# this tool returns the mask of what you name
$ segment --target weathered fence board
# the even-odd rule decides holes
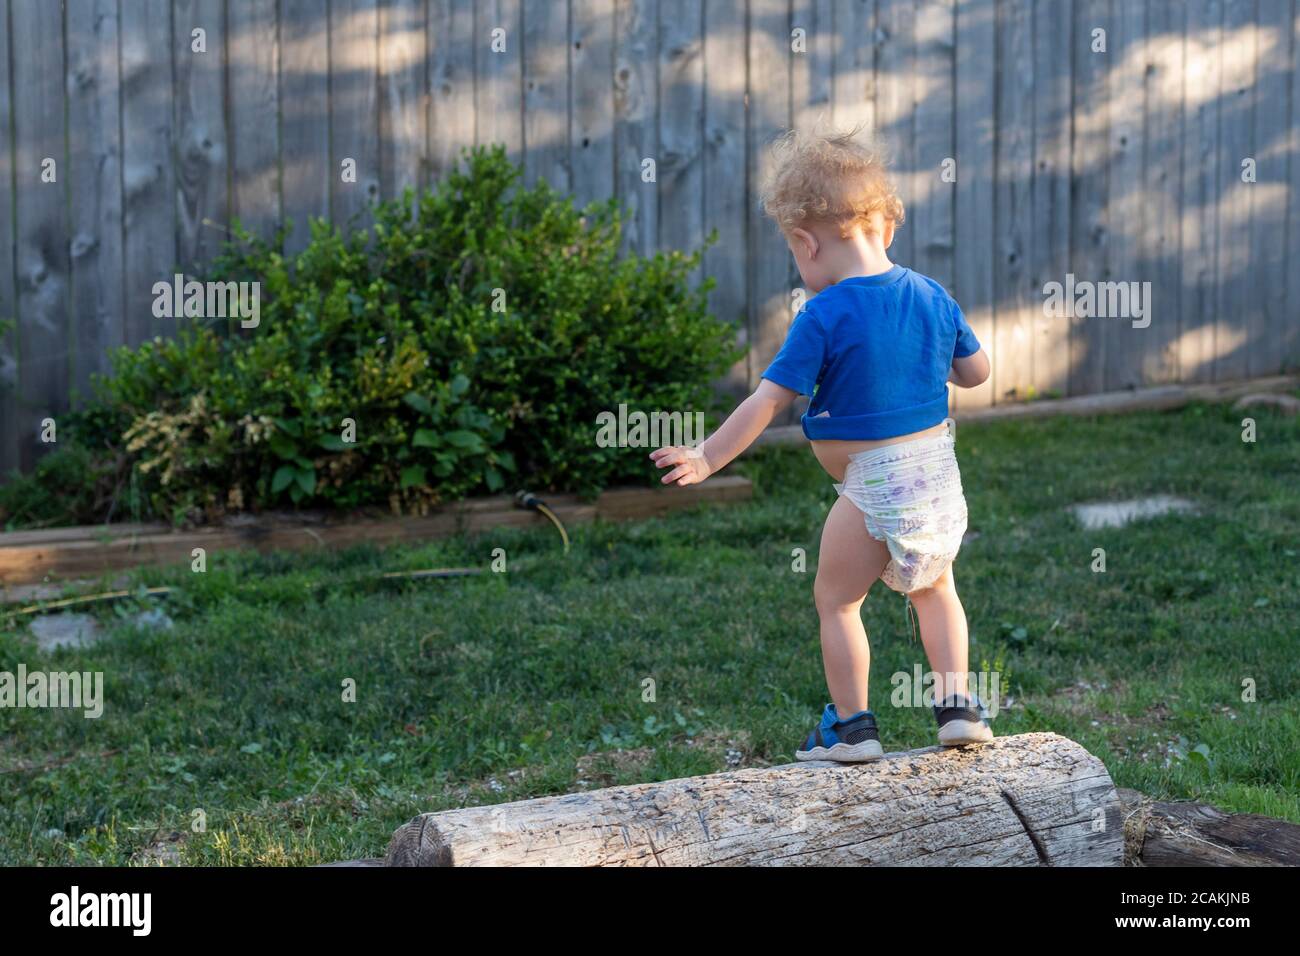
[[[831,120],[835,52],[838,46],[857,45],[863,41],[853,36],[842,44],[838,42],[834,25],[834,3],[830,0],[792,0],[792,31],[802,30],[803,52],[793,56],[792,73],[792,98],[793,124],[800,127],[812,126],[821,119]]]
[[[279,97],[279,51],[274,0],[229,0],[227,12],[230,95],[228,108],[230,120],[228,139],[231,189],[230,212],[251,232],[269,238],[283,218],[279,182],[281,146],[278,125]],[[224,237],[219,229],[207,227],[204,235],[219,239]]]
[[[223,234],[205,225],[206,221],[224,222],[233,210],[228,196],[228,140],[226,128],[226,50],[235,45],[235,38],[226,36],[224,4],[218,0],[176,0],[172,7],[174,55],[173,74],[176,148],[175,152],[178,266],[188,273],[219,249]],[[246,85],[255,68],[241,58],[230,77],[232,85],[231,109],[240,101],[246,108],[254,105],[253,91]],[[236,188],[256,188],[255,171],[244,167],[229,178]],[[274,140],[272,129],[261,129],[260,136]]]
[[[503,143],[512,161],[522,161],[524,134],[524,106],[522,94],[522,31],[521,0],[478,0],[474,4],[475,30],[472,44],[475,52],[475,87],[476,134],[478,143]]]
[[[614,88],[612,80],[614,65],[614,0],[571,0],[569,61],[571,92],[571,113],[569,133],[569,156],[573,193],[579,206],[606,199],[614,194],[614,153],[613,132]]]
[[[1109,98],[1106,77],[1109,43],[1113,27],[1110,0],[1077,0],[1074,5],[1073,84],[1074,115],[1072,163],[1071,252],[1071,271],[1080,278],[1089,277],[1094,281],[1104,281],[1110,226],[1108,211]],[[1105,336],[1109,323],[1072,314],[1069,320],[1070,394],[1096,393],[1105,391]]]
[[[1142,351],[1144,384],[1162,384],[1178,380],[1178,344],[1182,314],[1182,289],[1180,263],[1182,169],[1179,161],[1183,148],[1183,84],[1184,46],[1182,30],[1182,0],[1152,0],[1146,5],[1147,19],[1146,64],[1144,74],[1145,121],[1143,180],[1145,218],[1141,261],[1150,268],[1152,322]]]
[[[1221,185],[1217,253],[1218,278],[1213,373],[1214,380],[1244,378],[1247,372],[1245,345],[1248,322],[1244,319],[1261,307],[1255,291],[1261,279],[1250,266],[1253,197],[1256,193],[1255,184],[1243,183],[1243,165],[1252,155],[1252,121],[1257,32],[1253,24],[1255,0],[1226,0],[1223,11],[1223,28],[1220,49],[1222,72],[1220,76],[1218,170]]]
[[[330,65],[329,120],[332,159],[330,172],[332,184],[331,210],[336,223],[367,224],[370,205],[379,198],[380,157],[379,152],[378,57],[378,12],[376,0],[332,0],[330,5],[329,44]]]
[[[1123,284],[1138,279],[1140,244],[1146,211],[1142,189],[1143,102],[1135,93],[1142,89],[1145,70],[1141,56],[1144,28],[1144,10],[1141,4],[1114,4],[1107,53],[1110,63],[1106,75],[1109,110],[1107,171],[1108,175],[1108,218],[1111,235],[1106,247],[1105,278]],[[1142,343],[1150,330],[1128,319],[1109,316],[1089,321],[1102,327],[1104,367],[1103,386],[1108,391],[1131,387],[1141,383]]]
[[[572,183],[568,152],[568,105],[569,101],[568,26],[566,19],[557,16],[545,5],[523,3],[523,106],[524,180],[529,186],[541,179],[562,192],[570,192]]]
[[[749,275],[750,377],[753,382],[779,350],[792,319],[792,293],[800,281],[786,242],[766,218],[756,197],[749,203]],[[788,4],[781,0],[750,0],[748,51],[750,75],[747,110],[749,144],[768,142],[790,124],[791,108],[790,61],[791,40]],[[757,189],[765,170],[767,157],[761,152],[750,149],[749,175],[752,188]]]
[[[6,134],[0,142],[0,322],[11,321],[16,315],[16,290],[13,235],[14,219],[14,152],[12,138]],[[16,329],[6,332],[0,327],[0,476],[18,466],[18,411],[17,400],[18,342]],[[9,26],[7,16],[0,16],[0,130],[9,131],[12,127],[12,101],[10,85],[3,79],[11,75],[9,57]]]
[[[658,191],[659,244],[677,249],[698,249],[704,240],[704,171],[703,164],[704,68],[702,35],[703,19],[700,5],[689,0],[660,0],[659,65],[659,148]]]
[[[423,161],[426,148],[428,111],[425,106],[427,77],[425,73],[427,33],[424,3],[420,0],[381,0],[379,9],[380,131],[380,187],[383,198],[397,198],[406,188],[417,189],[427,182]]]
[[[591,0],[131,0],[65,0],[61,3],[5,2],[0,20],[0,314],[18,325],[0,344],[0,470],[31,464],[42,450],[35,424],[66,409],[117,345],[175,332],[177,321],[153,317],[154,282],[203,268],[235,217],[262,236],[291,219],[288,254],[303,248],[309,217],[366,221],[371,202],[445,177],[467,145],[503,142],[530,182],[542,177],[584,202],[615,196],[629,208],[625,239],[628,250],[694,249],[717,230],[699,273],[716,282],[709,299],[718,317],[737,322],[749,353],[719,385],[734,396],[753,386],[786,334],[799,279],[784,244],[756,204],[764,145],[790,124],[869,122],[891,143],[908,216],[891,254],[952,288],[995,363],[992,381],[953,400],[971,409],[1037,394],[1083,394],[1172,382],[1217,382],[1278,373],[1300,364],[1300,273],[1288,266],[1300,244],[1300,89],[1295,72],[1298,0]],[[1044,284],[1078,282],[1151,282],[1150,323],[1044,313]],[[42,159],[58,161],[56,182],[40,182]],[[356,162],[356,183],[343,180],[345,159]],[[195,50],[195,28],[205,30],[206,53]]]
[[[1277,366],[1277,354],[1269,350],[1251,347],[1250,342],[1283,342],[1289,327],[1300,326],[1295,313],[1286,313],[1286,288],[1289,269],[1286,230],[1288,191],[1287,181],[1288,167],[1300,166],[1290,151],[1289,124],[1298,104],[1292,102],[1289,113],[1280,106],[1289,102],[1289,85],[1295,68],[1291,30],[1294,4],[1288,0],[1259,0],[1256,63],[1252,153],[1257,165],[1256,181],[1252,186],[1253,238],[1247,262],[1256,282],[1257,305],[1244,316],[1247,340],[1245,351],[1248,376],[1266,374]],[[1291,255],[1300,251],[1292,245]]]
[[[740,344],[748,345],[750,341],[747,313],[748,192],[746,177],[746,126],[745,79],[730,64],[744,63],[746,55],[744,0],[719,0],[704,7],[703,37],[706,79],[704,167],[704,229],[717,234],[717,241],[704,252],[703,270],[716,281],[710,300],[714,312],[724,321],[738,323]],[[724,385],[734,396],[743,393],[751,380],[750,357],[746,355],[729,371]]]
[[[427,39],[430,103],[427,152],[432,180],[437,180],[455,167],[462,149],[473,146],[476,140],[476,115],[474,107],[475,76],[474,9],[472,0],[430,0]]]
[[[1300,250],[1300,163],[1296,156],[1300,153],[1300,86],[1297,82],[1297,74],[1300,70],[1300,0],[1294,0],[1291,11],[1290,52],[1288,75],[1290,82],[1290,98],[1289,136],[1286,141],[1286,151],[1289,158],[1289,179],[1286,192],[1288,203],[1286,249],[1291,260],[1286,271],[1286,304],[1284,312],[1284,328],[1280,350],[1283,367],[1293,367],[1300,363],[1300,290],[1300,269],[1294,268],[1294,257]]]
[[[68,394],[71,344],[69,297],[70,268],[67,235],[67,181],[61,40],[62,10],[54,4],[19,3],[10,7],[12,75],[29,77],[33,83],[14,99],[12,121],[15,156],[14,190],[17,286],[16,308],[21,352],[18,385],[20,412],[17,425],[20,464],[26,469],[35,462],[41,443],[42,423]]]
[[[1070,18],[1061,19],[1058,7],[1036,2],[1033,12],[1034,89],[1033,94],[1033,166],[1031,239],[1028,270],[1031,290],[1041,290],[1046,282],[1058,281],[1070,271],[1070,164],[1072,104],[1072,50],[1076,40]],[[1038,395],[1065,393],[1068,389],[1069,365],[1069,324],[1062,316],[1047,315],[1041,307],[1033,309],[1029,317],[1031,384]]]
[[[1215,254],[1219,224],[1221,184],[1218,168],[1219,83],[1221,74],[1222,0],[1188,0],[1185,6],[1186,55],[1182,166],[1182,206],[1184,227],[1182,231],[1183,292],[1178,357],[1181,381],[1195,383],[1211,382],[1214,368],[1214,337],[1217,318],[1217,266]]]
[[[998,7],[998,47],[1001,66],[996,93],[998,98],[995,208],[998,224],[998,237],[994,255],[995,294],[998,305],[993,342],[987,342],[996,358],[992,373],[996,400],[1032,398],[1029,388],[1033,381],[1032,329],[1041,299],[1030,286],[1029,268],[1032,247],[1044,238],[1033,234],[1034,143],[1033,108],[1034,101],[1033,0],[1002,0]]]
[[[957,0],[957,19],[955,156],[957,177],[954,218],[956,248],[955,267],[955,294],[974,333],[982,343],[991,348],[994,330],[994,251],[995,61],[988,51],[995,50],[996,25],[994,0]],[[954,405],[960,409],[986,407],[994,404],[993,376],[980,386],[970,390],[955,390]]]
[[[945,162],[954,155],[954,92],[950,79],[954,70],[955,20],[952,0],[920,0],[917,7],[916,54],[915,74],[917,95],[914,117],[914,137],[918,175],[913,181],[911,193],[915,198],[910,229],[916,238],[913,268],[933,278],[950,290],[954,287],[954,267],[953,184],[944,178]]]
[[[291,254],[301,250],[309,239],[309,218],[330,216],[332,171],[329,129],[330,102],[329,95],[330,62],[327,20],[318,13],[319,5],[312,0],[280,0],[280,95],[280,118],[282,185],[281,205],[285,219],[292,223],[292,231],[286,241],[286,252]]]
[[[915,220],[918,214],[917,168],[914,132],[914,117],[917,94],[914,74],[916,21],[915,0],[877,0],[875,115],[877,128],[885,139],[895,164],[895,178],[904,202],[905,214],[912,221],[897,232],[890,253],[903,263],[913,263],[915,259]]]
[[[91,375],[108,371],[110,350],[124,344],[123,307],[122,159],[120,125],[120,89],[116,58],[102,56],[103,49],[116,50],[119,40],[118,4],[113,0],[67,0],[68,87],[67,98],[69,128],[80,132],[68,139],[68,175],[70,202],[70,268],[72,323],[75,345],[72,361],[72,387],[83,397],[89,394]]]
[[[615,15],[614,58],[614,123],[615,190],[627,209],[623,239],[623,249],[644,254],[653,251],[657,244],[658,210],[656,183],[648,181],[652,162],[656,167],[660,161],[657,124],[658,90],[655,80],[658,0],[617,0]]]
[[[153,318],[154,283],[171,280],[177,265],[177,202],[172,73],[175,50],[170,4],[163,0],[142,0],[121,6],[120,50],[124,259],[123,277],[125,294],[124,337],[129,345],[175,329],[175,323]],[[19,367],[27,363],[23,355]]]
[[[876,0],[831,0],[831,36],[839,39],[834,48],[831,87],[830,120],[837,126],[846,128],[862,124],[871,129],[875,127],[876,47]]]

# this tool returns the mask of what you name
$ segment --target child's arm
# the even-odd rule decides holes
[[[948,381],[959,387],[966,388],[974,388],[987,380],[990,374],[991,368],[990,362],[984,350],[980,349],[969,356],[954,358]]]
[[[713,434],[697,448],[682,446],[668,446],[652,452],[650,457],[660,469],[675,466],[662,480],[663,484],[675,483],[680,486],[701,482],[733,460],[753,442],[779,413],[790,405],[799,393],[763,378],[754,393],[744,400]]]

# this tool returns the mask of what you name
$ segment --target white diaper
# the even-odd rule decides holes
[[[932,586],[958,554],[967,525],[967,511],[951,433],[946,433],[873,449],[851,455],[843,483],[835,483],[836,492],[847,497],[864,513],[866,527],[871,536],[887,544],[891,557],[880,578],[889,587],[904,594]]]

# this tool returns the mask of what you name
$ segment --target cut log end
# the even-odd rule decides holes
[[[431,867],[451,867],[453,863],[453,854],[450,846],[442,840],[437,827],[431,820],[432,814],[425,814],[417,817],[396,831],[386,854],[384,862],[385,866],[402,867],[426,866]]]

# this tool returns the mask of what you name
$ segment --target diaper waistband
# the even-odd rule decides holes
[[[954,448],[956,442],[949,431],[903,442],[886,445],[849,455],[849,461],[861,465],[870,465],[931,451]]]

